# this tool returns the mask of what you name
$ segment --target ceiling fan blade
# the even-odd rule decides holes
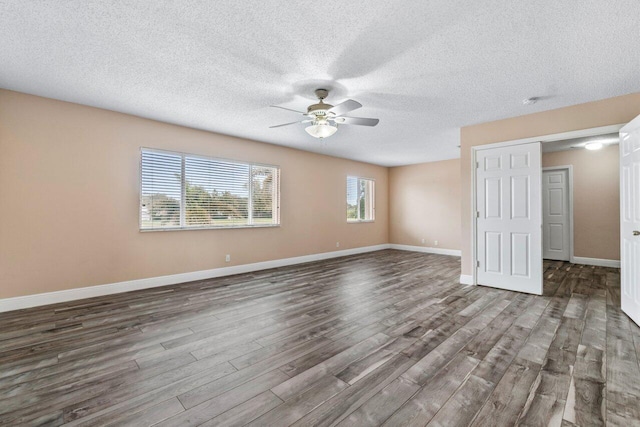
[[[350,99],[334,106],[328,110],[329,113],[333,113],[337,116],[344,114],[362,107],[362,105],[356,101]]]
[[[364,126],[375,126],[379,123],[379,119],[370,118],[350,117],[346,117],[338,117],[333,120],[339,124],[361,125]]]
[[[272,126],[268,127],[271,128],[277,128],[291,125],[295,124],[302,123],[301,121],[296,121],[294,122],[288,123]]]
[[[305,112],[296,110],[284,107],[274,105],[270,105],[272,106],[270,107],[277,108],[294,112],[299,113],[304,115],[308,114]]]
[[[309,119],[310,120],[305,120],[292,122],[278,125],[268,127],[271,128],[275,128],[287,126],[300,123],[305,123],[313,121]]]

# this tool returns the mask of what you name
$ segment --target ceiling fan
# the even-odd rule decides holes
[[[325,138],[334,134],[337,130],[337,124],[343,124],[369,126],[376,126],[380,119],[353,117],[344,116],[342,115],[362,107],[360,103],[350,99],[334,106],[323,102],[328,95],[329,91],[325,89],[316,89],[315,93],[320,103],[310,105],[305,112],[278,106],[272,105],[273,107],[295,112],[304,115],[306,118],[302,120],[269,127],[276,128],[301,123],[312,123],[304,129],[310,135],[316,138]]]

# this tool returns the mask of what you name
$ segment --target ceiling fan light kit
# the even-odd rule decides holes
[[[273,126],[271,128],[281,127],[299,123],[312,123],[304,129],[310,135],[316,138],[326,138],[336,133],[337,129],[337,124],[348,124],[368,126],[376,126],[380,120],[376,119],[348,117],[342,115],[362,107],[360,103],[350,99],[334,106],[334,105],[324,103],[324,99],[328,96],[328,90],[324,89],[318,89],[314,92],[319,101],[317,104],[313,104],[308,107],[306,113],[299,111],[277,106],[271,106],[303,114],[306,118],[300,121]]]
[[[315,123],[305,128],[305,131],[310,135],[316,138],[322,139],[330,136],[334,134],[337,130],[337,126],[332,126],[327,122],[322,123]]]

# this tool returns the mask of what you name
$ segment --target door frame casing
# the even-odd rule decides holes
[[[624,190],[624,173],[622,164],[624,153],[624,141],[621,135],[620,142],[620,149],[619,153],[620,171],[619,177],[620,181],[620,240],[620,283],[621,287],[620,292],[620,298],[621,310],[635,323],[640,327],[640,314],[633,307],[628,307],[629,303],[627,298],[625,298],[626,293],[624,289],[626,283],[625,278],[625,271],[628,271],[630,262],[625,255],[625,234],[624,201],[625,197]],[[640,116],[638,116],[625,125],[626,128],[634,129],[640,126]],[[640,284],[636,284],[638,287]]]
[[[471,253],[472,269],[472,274],[471,283],[461,280],[462,283],[466,284],[477,285],[477,270],[478,256],[477,243],[478,239],[477,232],[477,202],[476,198],[477,166],[477,151],[493,148],[504,147],[512,145],[517,145],[534,142],[540,142],[543,144],[550,142],[576,138],[594,136],[617,132],[628,123],[623,123],[592,128],[559,133],[506,141],[473,146],[471,148],[471,165],[472,170],[471,179],[471,226],[472,249]],[[542,200],[540,200],[540,211],[542,208]]]
[[[575,263],[574,248],[574,216],[573,193],[574,190],[573,185],[573,165],[560,165],[558,166],[542,167],[543,176],[545,171],[562,170],[568,170],[568,192],[569,206],[568,210],[569,218],[569,254],[570,258],[569,262]],[[544,211],[543,213],[543,227],[544,225]],[[544,235],[543,236],[543,243],[544,241]],[[544,227],[542,232],[544,233]]]

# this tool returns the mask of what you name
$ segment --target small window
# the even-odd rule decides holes
[[[279,224],[279,168],[274,166],[259,165],[186,154],[142,149],[141,170],[140,230],[153,230],[271,226]]]
[[[374,221],[375,217],[375,180],[356,177],[347,177],[347,221],[351,222],[368,221]]]

